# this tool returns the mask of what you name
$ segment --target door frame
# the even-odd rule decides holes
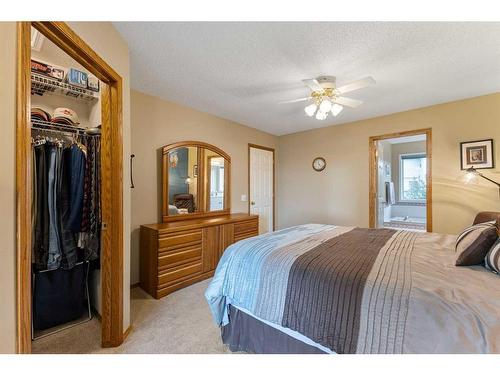
[[[275,149],[270,147],[262,146],[250,143],[248,143],[248,214],[250,214],[251,191],[250,186],[250,149],[253,148],[259,149],[272,152],[273,162],[273,185],[272,189],[273,193],[273,232],[275,229],[276,216],[275,209],[275,201],[276,197],[275,186]]]
[[[376,228],[376,217],[377,213],[376,206],[378,182],[377,163],[377,148],[376,142],[381,140],[416,135],[426,135],[426,152],[427,162],[426,185],[426,228],[427,232],[432,232],[432,155],[432,128],[424,128],[422,129],[412,130],[374,136],[369,137],[369,228]]]
[[[31,233],[31,161],[31,135],[30,116],[31,98],[30,93],[31,25],[104,83],[101,92],[101,163],[102,221],[107,224],[101,235],[101,290],[102,294],[101,337],[103,347],[112,347],[120,345],[123,341],[123,179],[122,98],[123,85],[121,77],[99,56],[64,22],[17,22],[16,149],[16,249],[17,253],[16,272],[17,325],[16,330],[16,352],[21,353],[31,353]]]

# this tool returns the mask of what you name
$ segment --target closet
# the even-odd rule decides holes
[[[33,27],[31,31],[31,97],[30,114],[31,136],[31,271],[32,340],[36,340],[89,321],[101,315],[101,228],[102,224],[101,203],[101,103],[100,96],[102,84],[99,80]]]

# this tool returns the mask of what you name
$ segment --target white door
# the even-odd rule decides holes
[[[273,186],[274,176],[273,165],[274,163],[272,151],[262,149],[254,147],[250,147],[250,172],[249,176],[250,180],[250,189],[249,193],[250,209],[251,214],[259,215],[259,234],[267,233],[274,230],[273,225]]]

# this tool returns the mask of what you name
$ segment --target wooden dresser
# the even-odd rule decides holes
[[[258,216],[246,214],[232,214],[220,216],[185,220],[158,224],[142,225],[140,229],[140,287],[157,299],[177,290],[199,281],[213,276],[217,264],[225,249],[233,243],[246,238],[258,235]]]

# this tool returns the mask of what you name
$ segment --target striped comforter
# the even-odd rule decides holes
[[[230,304],[245,309],[261,319],[293,330],[338,353],[453,353],[500,352],[500,281],[496,275],[489,273],[481,267],[454,267],[453,236],[384,229],[369,229],[308,224],[279,231],[238,242],[227,249],[218,265],[215,276],[205,294],[216,322],[220,325],[229,323],[228,308]]]

